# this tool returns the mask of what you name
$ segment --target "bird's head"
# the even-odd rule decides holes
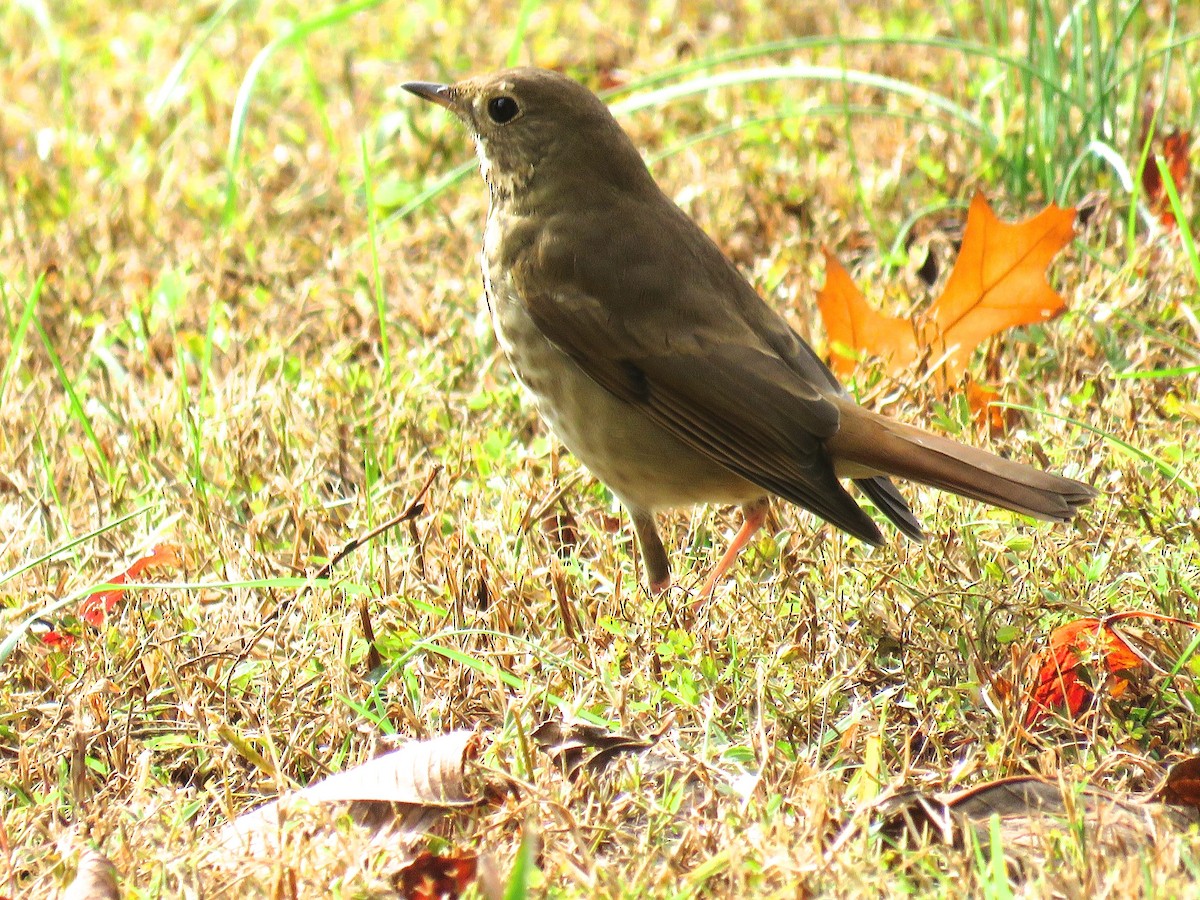
[[[539,183],[598,179],[622,186],[649,178],[642,159],[603,102],[584,86],[553,71],[535,68],[516,68],[448,84],[413,82],[402,84],[406,90],[450,110],[467,125],[476,143],[482,173],[495,195],[511,198],[514,194],[537,190]]]

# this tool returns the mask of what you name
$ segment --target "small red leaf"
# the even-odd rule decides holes
[[[1144,662],[1112,625],[1112,620],[1086,617],[1064,624],[1052,632],[1048,648],[1038,656],[1038,674],[1024,722],[1027,728],[1036,723],[1053,707],[1064,707],[1071,717],[1078,716],[1092,699],[1092,689],[1079,678],[1079,669],[1091,656],[1098,656],[1111,678],[1109,692],[1117,696],[1127,688],[1127,680],[1122,674],[1138,670]]]
[[[437,856],[427,852],[423,852],[398,873],[397,882],[403,896],[419,900],[451,900],[460,896],[475,882],[479,858],[473,854]]]
[[[1177,192],[1182,191],[1191,171],[1189,153],[1191,141],[1191,131],[1176,129],[1161,140],[1161,152],[1149,154],[1142,172],[1142,186],[1148,205],[1169,230],[1177,225],[1168,194],[1157,161],[1162,160]]]
[[[110,584],[123,585],[132,580],[138,578],[147,567],[163,565],[177,567],[181,565],[180,547],[174,544],[159,544],[154,547],[151,552],[135,561],[123,572],[108,580]],[[80,617],[94,627],[102,626],[105,618],[123,598],[125,591],[119,587],[96,591],[85,598],[80,605]]]
[[[70,649],[76,641],[76,637],[68,633],[55,630],[52,629],[41,633],[40,638],[44,644],[56,650],[65,651]]]

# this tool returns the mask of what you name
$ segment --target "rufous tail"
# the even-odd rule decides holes
[[[1039,519],[1061,522],[1072,520],[1078,507],[1091,501],[1099,492],[1085,483],[1039,470],[870,412],[847,399],[839,404],[841,415],[839,431],[825,442],[838,474],[858,478],[874,475],[889,475],[907,479]]]

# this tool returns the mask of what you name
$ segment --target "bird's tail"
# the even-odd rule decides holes
[[[838,432],[825,443],[838,474],[858,479],[874,475],[890,475],[914,481],[1043,520],[1065,522],[1073,518],[1076,508],[1093,500],[1098,491],[1083,482],[1052,474],[930,433],[871,412],[848,400],[839,403],[841,418]]]

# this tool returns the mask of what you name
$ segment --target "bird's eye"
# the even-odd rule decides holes
[[[519,106],[513,98],[508,96],[498,96],[491,99],[487,105],[487,113],[493,122],[503,125],[515,118],[519,111]]]

